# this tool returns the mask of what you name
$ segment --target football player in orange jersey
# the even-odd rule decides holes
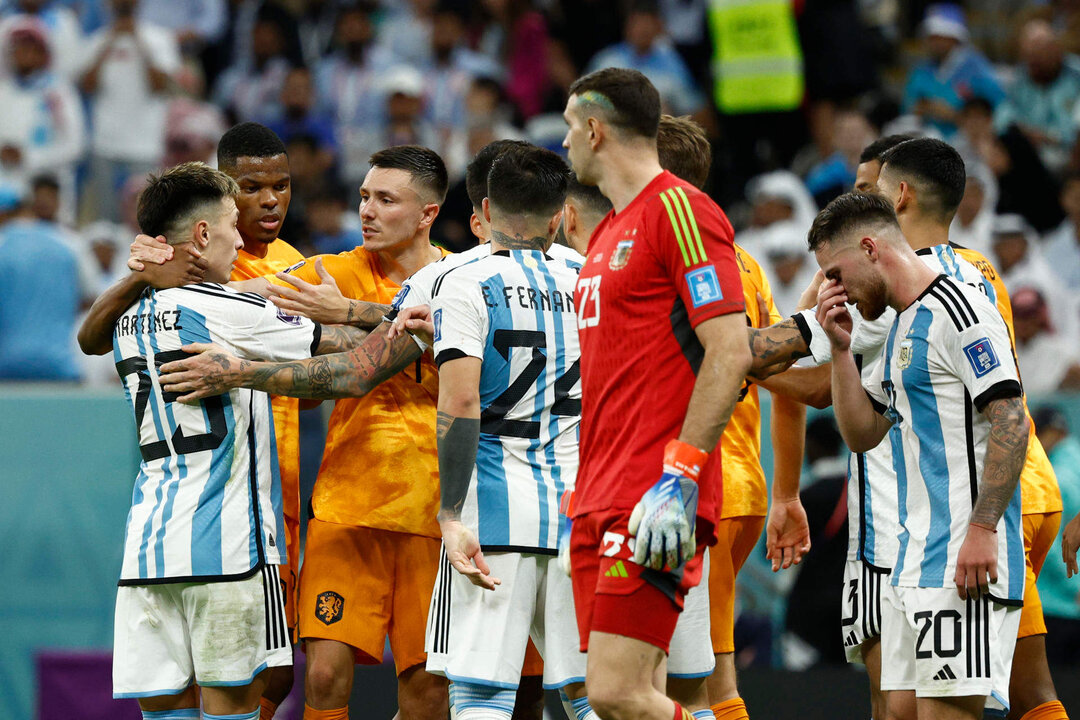
[[[285,146],[273,131],[258,123],[248,122],[233,127],[222,136],[218,146],[218,166],[238,183],[241,192],[236,199],[239,215],[237,226],[244,243],[233,269],[231,280],[241,281],[282,271],[304,260],[303,255],[277,236],[288,209],[291,197],[291,176]],[[133,247],[135,257],[130,264],[137,270],[99,298],[84,322],[79,338],[84,351],[98,355],[111,351],[113,311],[129,297],[133,302],[146,286],[168,287],[201,280],[198,249],[188,246],[174,247],[141,235]],[[281,571],[288,626],[295,643],[297,622],[295,591],[299,564],[300,493],[299,487],[299,400],[276,395],[272,400],[286,531],[286,544],[289,562]],[[261,708],[263,720],[273,717],[276,707],[288,696],[293,684],[293,668],[273,668]],[[179,247],[178,262],[168,262]]]

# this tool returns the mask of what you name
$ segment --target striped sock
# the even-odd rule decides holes
[[[692,715],[696,720],[714,720],[714,715],[712,710],[708,708],[700,710],[694,711]]]
[[[677,702],[673,702],[675,711],[673,716],[673,720],[693,720],[693,716],[689,711],[685,709]]]
[[[142,711],[142,716],[143,720],[199,720],[199,708],[184,708],[180,709],[161,711]]]
[[[508,720],[512,717],[516,699],[516,691],[472,683],[454,681],[451,685],[451,693],[452,701],[458,720]]]
[[[597,720],[597,716],[589,704],[587,696],[583,696],[572,701],[565,692],[561,690],[559,692],[562,703],[568,715],[572,717],[576,720]]]
[[[716,720],[749,720],[746,707],[743,698],[737,697],[712,706],[712,711]]]
[[[273,720],[275,714],[278,707],[278,705],[264,697],[260,699],[260,704],[261,712],[260,710],[259,720]]]
[[[203,720],[259,720],[261,708],[257,708],[252,711],[247,713],[220,715],[208,713],[204,711],[203,716]]]
[[[1068,720],[1068,714],[1060,701],[1057,700],[1041,704],[1030,710],[1022,716],[1021,720]]]
[[[317,710],[305,704],[303,720],[348,720],[348,707],[325,710]]]

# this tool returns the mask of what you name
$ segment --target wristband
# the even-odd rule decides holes
[[[968,524],[985,530],[996,534],[998,532],[996,527],[989,527],[983,524],[972,521]]]
[[[676,439],[673,439],[666,444],[663,457],[663,465],[674,469],[684,476],[696,482],[703,468],[709,457],[708,453],[694,446]]]

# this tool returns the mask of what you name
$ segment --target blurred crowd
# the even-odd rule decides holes
[[[109,380],[83,369],[71,347],[71,325],[80,308],[123,272],[127,245],[135,233],[134,204],[147,172],[186,160],[214,161],[216,140],[235,121],[267,123],[287,142],[294,192],[282,235],[305,253],[334,253],[362,243],[354,207],[370,153],[384,146],[418,142],[444,156],[454,184],[432,236],[453,251],[473,244],[462,172],[475,151],[496,138],[518,138],[560,150],[566,89],[577,76],[603,66],[631,66],[646,73],[660,90],[666,111],[695,118],[711,136],[716,158],[708,189],[730,214],[742,243],[765,264],[782,310],[789,311],[816,267],[804,248],[804,234],[818,208],[852,185],[863,148],[877,137],[900,133],[938,136],[956,145],[968,162],[967,194],[954,222],[953,240],[988,254],[1013,292],[1019,350],[1029,393],[1080,386],[1080,153],[1076,141],[1080,103],[1080,2],[997,0],[959,5],[871,0],[779,3],[723,0],[3,0],[0,5],[0,267],[24,278],[0,308],[0,379]]]

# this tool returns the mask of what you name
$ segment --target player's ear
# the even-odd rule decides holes
[[[548,236],[553,237],[557,231],[563,219],[563,209],[560,208],[549,220],[548,231]]]
[[[571,202],[565,202],[563,208],[563,212],[562,219],[564,231],[568,238],[572,233],[576,233],[578,224],[578,217],[576,209]]]
[[[209,223],[204,220],[198,220],[193,229],[193,239],[197,246],[205,248],[209,243]]]
[[[470,219],[470,228],[475,237],[481,242],[483,242],[487,239],[484,235],[483,230],[483,226],[479,218],[475,212],[472,212]]]
[[[916,201],[912,187],[906,182],[900,180],[899,187],[899,195],[895,203],[894,208],[897,215],[904,211],[913,207]]]
[[[876,261],[878,257],[878,252],[877,241],[873,238],[869,236],[864,236],[860,241],[860,247],[863,253],[872,261]]]
[[[589,132],[588,136],[590,148],[595,152],[603,139],[606,129],[603,124],[597,117],[587,117],[587,125]]]
[[[428,228],[432,225],[440,211],[440,206],[435,203],[428,203],[423,208],[420,223],[420,228]]]
[[[491,222],[490,205],[489,201],[486,196],[482,201],[482,212],[485,220],[489,225]]]

